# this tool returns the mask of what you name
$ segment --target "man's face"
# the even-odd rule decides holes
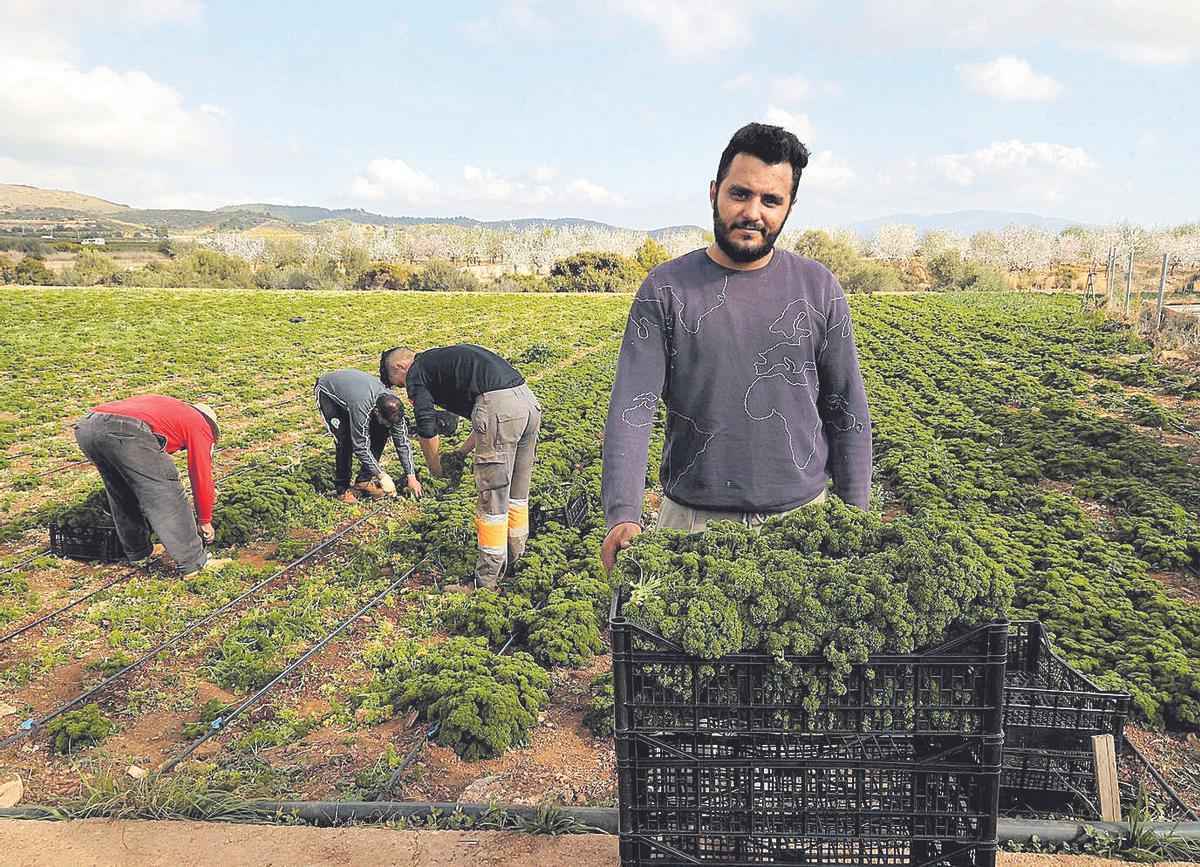
[[[792,167],[790,163],[768,164],[750,154],[740,153],[733,158],[718,190],[714,181],[710,188],[710,198],[713,208],[714,233],[717,246],[732,261],[743,264],[759,261],[770,253],[791,209]]]

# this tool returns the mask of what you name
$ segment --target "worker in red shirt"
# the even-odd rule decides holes
[[[215,496],[212,474],[213,447],[220,434],[214,410],[204,403],[190,404],[168,396],[142,395],[97,406],[76,423],[76,439],[83,453],[95,464],[103,480],[118,536],[129,560],[140,561],[152,555],[151,529],[185,576],[219,564],[209,560],[201,540],[213,541],[212,512]],[[195,515],[190,507],[171,455],[182,449],[187,451],[188,472],[195,503]]]

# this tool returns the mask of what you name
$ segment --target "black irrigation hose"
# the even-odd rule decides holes
[[[1131,749],[1138,760],[1142,763],[1165,792],[1185,814],[1189,820],[1200,822],[1200,816],[1193,810],[1189,806],[1174,789],[1160,772],[1129,738],[1125,733],[1123,739],[1125,744]]]
[[[41,718],[30,718],[21,723],[18,731],[0,742],[0,749],[4,749],[58,716],[87,700],[130,672],[140,667],[166,650],[180,642],[183,638],[212,621],[264,587],[269,583],[304,562],[383,510],[390,503],[386,500],[372,511],[348,525],[278,571],[254,585],[234,599],[209,614],[186,627],[172,638],[164,642],[88,690]]]
[[[415,564],[403,575],[374,597],[363,607],[343,621],[320,641],[284,669],[270,681],[228,713],[213,720],[209,731],[195,740],[177,756],[170,760],[159,769],[160,774],[168,773],[198,748],[221,732],[224,728],[249,707],[257,702],[275,686],[340,634],[349,626],[367,613],[411,576],[420,565],[428,560],[427,555]]]
[[[88,600],[132,576],[133,572],[129,571],[115,577],[111,580],[81,597],[5,635],[0,637],[0,643],[6,642]]]
[[[48,546],[47,548],[34,554],[17,564],[7,567],[0,571],[0,575],[7,574],[20,569],[34,560],[51,553],[51,550]]]

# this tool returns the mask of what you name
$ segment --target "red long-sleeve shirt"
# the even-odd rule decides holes
[[[215,494],[212,472],[212,454],[215,440],[208,420],[190,404],[171,397],[159,395],[141,395],[96,406],[93,411],[125,416],[146,422],[154,433],[166,439],[165,451],[172,455],[181,449],[186,450],[189,476],[199,523],[211,523]]]

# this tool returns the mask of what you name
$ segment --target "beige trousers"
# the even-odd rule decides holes
[[[528,501],[532,471],[541,419],[541,406],[527,385],[487,392],[476,398],[471,417],[476,443],[473,470],[478,493],[476,523],[478,547],[475,575],[478,586],[495,588],[508,563],[515,562],[524,552],[529,530]]]
[[[674,529],[692,533],[703,532],[710,521],[730,520],[743,524],[756,532],[760,531],[765,521],[778,515],[794,511],[762,513],[708,510],[692,508],[663,497],[655,529]],[[812,500],[795,508],[824,503],[827,499],[827,492],[823,489],[820,494]]]

